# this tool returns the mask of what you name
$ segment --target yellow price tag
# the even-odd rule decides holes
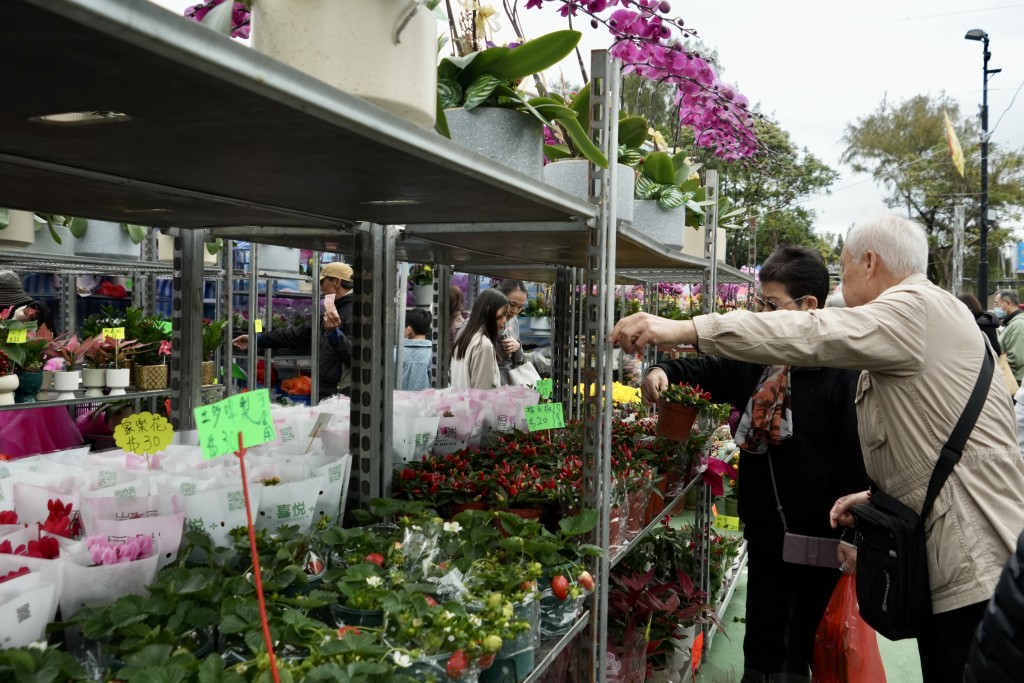
[[[173,436],[173,428],[165,417],[147,412],[128,416],[118,425],[114,432],[114,439],[116,445],[126,451],[142,455],[156,453],[166,448],[171,443]]]
[[[256,333],[262,333],[263,331],[263,324],[261,319],[256,319],[254,322],[254,328]]]
[[[116,327],[114,328],[102,328],[102,334],[105,338],[108,337],[115,340],[125,340],[125,327]]]
[[[739,530],[740,518],[732,516],[720,515],[716,517],[714,525],[716,529],[725,530]]]
[[[22,344],[27,342],[27,328],[21,328],[19,329],[12,329],[8,331],[6,343],[15,344]]]

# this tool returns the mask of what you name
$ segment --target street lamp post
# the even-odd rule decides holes
[[[988,225],[988,117],[987,95],[989,75],[1000,73],[1001,69],[989,69],[988,65],[991,54],[989,50],[989,35],[981,29],[972,29],[966,33],[965,39],[983,42],[983,80],[982,103],[980,114],[981,122],[981,171],[980,232],[979,248],[980,252],[978,268],[978,297],[986,306],[988,299],[988,254],[987,249]]]

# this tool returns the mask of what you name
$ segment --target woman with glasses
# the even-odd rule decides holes
[[[525,357],[520,340],[519,324],[517,316],[522,312],[528,300],[528,293],[525,285],[522,281],[513,279],[504,279],[497,285],[497,290],[506,296],[508,300],[508,308],[506,322],[501,339],[501,343],[496,350],[502,387],[509,384],[508,370],[512,367],[517,367],[525,362]]]
[[[827,553],[831,567],[783,561],[786,533],[836,541],[839,533],[831,529],[827,516],[837,497],[866,488],[868,483],[859,446],[854,398],[858,373],[841,369],[769,366],[705,355],[698,359],[671,360],[652,367],[646,375],[642,387],[644,398],[653,403],[670,383],[686,382],[709,391],[716,402],[731,404],[744,411],[734,436],[741,449],[739,511],[749,552],[743,682],[809,680],[815,633],[840,574],[836,569],[835,550]],[[782,247],[766,260],[760,272],[761,289],[754,301],[765,315],[781,310],[813,310],[822,307],[829,292],[829,275],[818,251],[802,247]],[[798,541],[791,540],[789,551],[799,553]]]

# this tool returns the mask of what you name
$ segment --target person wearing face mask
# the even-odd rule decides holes
[[[320,400],[339,393],[346,395],[350,394],[352,355],[352,344],[349,336],[352,332],[353,279],[354,273],[350,265],[338,261],[325,265],[320,271],[320,284],[323,295],[334,295],[333,305],[325,305],[319,329],[321,335],[319,349],[318,392]],[[297,327],[276,329],[257,334],[257,351],[261,353],[266,349],[293,348],[310,352],[313,330],[312,324]],[[249,335],[240,335],[233,340],[234,347],[246,351],[249,343]]]
[[[1003,329],[1000,339],[1001,350],[1006,354],[1011,370],[1019,385],[1024,377],[1024,316],[1020,316],[1019,299],[1018,293],[1014,290],[1003,289],[996,292],[994,296],[994,315],[1003,321]]]
[[[654,403],[669,384],[685,382],[710,392],[714,401],[738,406],[743,412],[734,438],[741,448],[739,509],[749,553],[743,683],[760,683],[766,680],[809,680],[816,630],[840,575],[837,561],[830,568],[784,561],[785,532],[821,538],[837,539],[840,533],[829,526],[828,513],[837,497],[865,489],[868,484],[859,443],[854,400],[857,372],[842,369],[761,364],[706,355],[698,359],[672,360],[656,365],[647,372],[641,389],[645,398]],[[818,251],[803,247],[781,247],[766,260],[760,271],[761,291],[754,301],[766,316],[775,311],[812,311],[823,307],[829,290],[829,275]]]

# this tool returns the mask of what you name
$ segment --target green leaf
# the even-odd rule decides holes
[[[474,80],[470,86],[466,88],[463,108],[467,110],[471,110],[487,101],[498,86],[502,84],[502,80],[490,74],[485,74]]]
[[[591,84],[587,83],[570,101],[569,105],[571,109],[577,112],[577,117],[581,122],[586,121],[589,127],[589,109],[591,88]]]
[[[640,175],[636,179],[634,187],[634,197],[641,200],[653,198],[660,190],[664,186],[655,182],[644,175]]]
[[[647,155],[643,165],[643,175],[655,182],[664,185],[674,184],[675,180],[675,169],[673,165],[671,157],[665,152],[652,152]]]
[[[648,122],[646,118],[637,116],[630,116],[625,118],[620,119],[618,128],[619,144],[629,147],[637,148],[641,147],[648,137]]]
[[[549,98],[536,97],[528,100],[526,104],[545,115],[546,122],[556,118],[576,118],[576,112],[563,104]]]
[[[559,523],[559,527],[563,534],[567,536],[578,536],[589,532],[596,527],[599,515],[597,510],[593,509],[585,509],[576,515],[563,518]]]
[[[550,145],[544,144],[544,156],[553,161],[563,159],[573,158],[572,154],[564,144],[554,145]]]
[[[680,191],[678,187],[671,185],[664,188],[659,194],[657,200],[660,207],[667,209],[675,209],[683,206],[687,200],[687,195]]]
[[[620,146],[618,157],[618,162],[635,168],[637,166],[643,161],[644,155],[642,151],[635,148]]]
[[[233,670],[229,669],[225,669],[224,661],[219,654],[213,653],[204,660],[198,671],[198,679],[199,683],[243,683],[244,679]]]
[[[236,615],[228,615],[222,618],[220,625],[221,632],[229,634],[246,632],[244,631],[250,630],[251,624],[240,617]]]
[[[10,210],[6,208],[0,208],[0,229],[6,229],[10,224]]]
[[[441,108],[453,108],[461,106],[463,101],[463,90],[460,84],[454,79],[439,79],[437,87],[439,102]]]
[[[608,161],[600,150],[592,141],[587,133],[581,126],[579,121],[575,118],[558,118],[558,122],[571,140],[577,151],[594,164],[602,168],[608,168]]]
[[[541,72],[553,66],[569,55],[579,42],[582,34],[577,31],[563,30],[549,33],[519,45],[486,66],[486,71],[502,81],[514,81]]]
[[[122,224],[122,226],[127,233],[132,242],[137,245],[142,243],[146,238],[148,234],[148,227],[134,224]]]

